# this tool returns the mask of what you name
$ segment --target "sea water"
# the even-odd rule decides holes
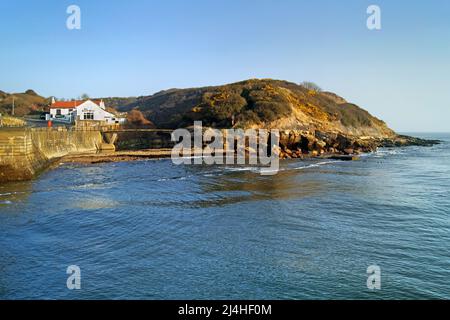
[[[88,165],[65,164],[43,174],[34,181],[0,185],[0,299],[314,299],[407,299],[450,298],[450,134],[420,134],[421,137],[444,140],[442,144],[431,147],[410,147],[380,150],[362,157],[360,161],[291,160],[281,161],[280,173],[273,176],[262,176],[254,168],[243,166],[174,166],[169,159]],[[370,290],[367,285],[367,267],[376,265],[380,268],[381,289]],[[80,290],[68,290],[66,268],[74,265],[80,268]]]

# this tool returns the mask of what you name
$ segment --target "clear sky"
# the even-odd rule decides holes
[[[400,131],[450,131],[450,0],[420,1],[348,0],[344,1],[264,0],[73,0],[0,0],[0,90],[8,92],[21,92],[30,88],[42,95],[70,98],[86,93],[92,96],[126,96],[147,95],[163,89],[223,84],[251,78],[272,78],[300,82],[306,80],[314,81],[326,90],[332,91],[359,105],[384,120],[394,129]],[[366,26],[366,9],[372,3],[381,7],[382,30],[370,31]],[[81,30],[66,29],[67,7],[73,3],[81,8]]]

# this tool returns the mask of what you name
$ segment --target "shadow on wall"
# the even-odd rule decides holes
[[[96,153],[103,141],[100,131],[93,131],[69,130],[65,128],[22,128],[20,129],[4,129],[0,130],[0,182],[28,180],[34,177],[51,164],[51,162],[65,155],[76,153]]]

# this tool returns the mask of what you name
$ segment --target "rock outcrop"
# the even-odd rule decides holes
[[[416,145],[417,146],[431,146],[440,142],[436,140],[427,140],[401,135],[394,135],[390,137],[355,136],[338,133],[330,133],[318,131],[314,132],[294,130],[285,130],[280,132],[280,145],[281,149],[280,158],[302,158],[306,156],[355,155],[376,151],[380,147],[396,147]]]

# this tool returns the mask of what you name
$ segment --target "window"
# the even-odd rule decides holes
[[[94,113],[92,112],[86,112],[88,113],[84,113],[84,120],[94,120]]]
[[[61,115],[61,109],[57,109],[56,111],[56,115]]]

